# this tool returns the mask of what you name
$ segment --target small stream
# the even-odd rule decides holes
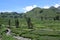
[[[30,40],[32,39],[26,38],[25,38],[18,36],[13,36],[13,38],[15,38],[19,40]],[[11,31],[8,27],[7,30],[9,31],[5,34],[7,35],[11,35]]]

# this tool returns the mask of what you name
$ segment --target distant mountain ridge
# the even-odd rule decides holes
[[[35,18],[46,17],[56,17],[57,15],[60,16],[60,6],[57,8],[56,8],[53,6],[52,5],[49,9],[45,9],[43,8],[37,7],[33,9],[32,10],[25,13],[21,13],[13,12],[2,12],[0,13],[0,17],[6,18],[4,17],[13,18],[20,18],[24,17],[24,15],[28,16],[29,17]]]

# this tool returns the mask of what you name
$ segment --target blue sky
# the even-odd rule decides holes
[[[55,6],[56,7],[60,6],[60,0],[0,0],[0,12],[3,11],[10,11],[8,12],[12,11],[21,12],[25,12],[30,10],[36,7],[40,7],[47,8],[51,6]]]

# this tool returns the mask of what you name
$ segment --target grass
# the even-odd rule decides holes
[[[2,40],[18,40],[12,37],[14,36],[8,36],[4,34],[2,36]]]
[[[32,22],[34,27],[33,29],[28,29],[27,24],[25,19],[19,19],[19,23],[21,24],[19,25],[21,27],[17,28],[15,27],[14,22],[15,19],[11,19],[11,28],[10,28],[12,30],[12,36],[6,36],[6,35],[3,35],[3,37],[2,36],[3,40],[6,38],[6,40],[15,40],[12,36],[22,36],[22,37],[31,38],[32,40],[60,40],[60,21],[57,21],[57,20],[56,21],[53,21],[53,20],[51,21],[50,20],[44,20],[45,21],[37,20],[37,19],[32,19]],[[4,24],[4,25],[8,25],[8,22],[7,19],[4,19],[6,21],[2,22],[3,20],[1,19],[0,21],[1,21],[0,23]],[[0,33],[6,30],[6,27],[4,26],[0,30],[1,30]],[[6,36],[5,38],[4,36]],[[14,26],[14,27],[13,26]],[[7,39],[8,38],[8,39]]]

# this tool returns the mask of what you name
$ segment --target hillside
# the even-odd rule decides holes
[[[26,13],[27,16],[32,18],[36,18],[41,19],[39,18],[48,19],[54,19],[55,17],[55,20],[58,15],[60,20],[60,7],[56,8],[53,6],[52,5],[49,9],[45,9],[37,7]]]
[[[21,40],[21,39],[23,40],[24,39],[25,40],[27,38],[32,40],[60,40],[60,21],[59,21],[60,20],[60,9],[59,9],[60,7],[56,8],[52,6],[52,7],[50,7],[49,9],[43,9],[43,8],[36,7],[36,8],[32,9],[31,11],[29,11],[27,13],[17,13],[17,12],[2,12],[0,13],[0,29],[1,31],[0,31],[0,34],[1,36],[0,36],[0,39],[2,39],[2,40],[18,40],[17,38],[19,38],[19,40]],[[10,35],[6,35],[6,33],[8,33],[9,32],[9,30],[11,30],[11,32],[9,33]],[[18,18],[16,19],[16,18]],[[10,29],[8,30],[8,29]],[[41,20],[40,20],[41,19]],[[56,21],[55,20],[56,20]],[[21,39],[20,39],[21,38]],[[23,38],[23,39],[22,38]],[[25,38],[25,39],[24,39]]]
[[[46,9],[37,7],[33,9],[32,10],[25,13],[21,13],[13,12],[0,12],[0,18],[21,18],[25,16],[22,16],[26,14],[28,17],[35,18],[36,18],[40,19],[41,17],[46,18],[46,19],[51,18],[51,19],[57,16],[59,16],[60,18],[60,7],[56,8],[53,6],[52,6],[48,9]]]

